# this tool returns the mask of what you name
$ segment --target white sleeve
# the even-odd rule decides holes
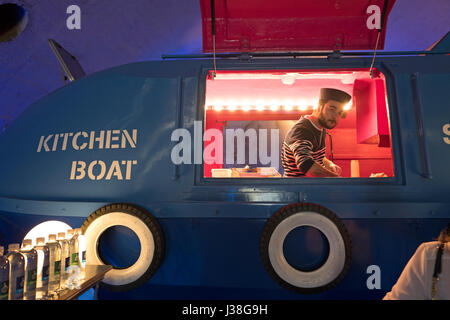
[[[391,291],[387,293],[383,300],[424,300],[430,298],[430,294],[428,289],[432,274],[428,271],[425,249],[429,243],[423,243],[418,248],[405,267],[396,283],[393,287]]]

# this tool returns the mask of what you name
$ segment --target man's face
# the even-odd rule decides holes
[[[345,104],[334,100],[328,100],[323,106],[319,115],[318,120],[321,126],[329,129],[333,129],[339,122],[344,112],[344,108]]]

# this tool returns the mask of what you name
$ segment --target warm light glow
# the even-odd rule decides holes
[[[287,111],[299,110],[301,111],[317,109],[317,105],[314,107],[311,101],[303,100],[295,101],[292,99],[286,99],[280,102],[275,100],[265,101],[260,99],[253,102],[249,99],[245,99],[240,101],[236,100],[222,101],[218,101],[213,104],[207,104],[207,109],[209,110],[220,111],[224,110],[231,111],[244,111],[246,112],[252,110],[262,111],[266,110],[275,111],[273,112],[282,110]],[[345,110],[350,110],[353,103],[349,102],[349,104],[345,106]]]
[[[275,105],[271,105],[270,108],[270,110],[275,111],[277,111],[279,108],[279,106]]]
[[[284,106],[284,110],[289,111],[293,110],[293,108],[295,104],[294,100],[292,99],[286,99],[283,104]]]
[[[308,108],[307,105],[303,105],[305,104],[298,106],[298,109],[302,111],[308,110],[306,109]]]
[[[255,101],[254,105],[257,110],[260,111],[264,110],[265,102],[264,100],[260,99],[259,99]]]
[[[211,100],[213,99],[209,99],[205,101],[205,108],[206,110],[210,109],[208,110],[213,110],[215,105],[217,105],[217,101]]]
[[[237,109],[238,105],[237,101],[232,99],[224,99],[220,101],[219,101],[214,105],[219,106],[221,106],[222,110],[224,110],[233,111]]]
[[[251,108],[251,101],[247,99],[243,99],[241,102],[241,109],[244,111],[249,111]]]
[[[295,82],[295,74],[289,73],[283,76],[282,76],[281,80],[283,84],[288,85],[293,85]]]
[[[352,107],[352,100],[351,100],[344,106],[343,110],[347,111],[351,109]]]
[[[32,239],[32,246],[36,245],[36,238],[41,237],[45,237],[45,242],[48,242],[48,234],[56,234],[59,232],[68,232],[66,231],[73,228],[71,226],[61,221],[51,220],[52,221],[47,221],[37,225],[28,232],[24,238],[25,239]]]
[[[357,76],[357,74],[358,73],[354,72],[351,74],[345,75],[341,78],[341,82],[344,84],[353,84]]]

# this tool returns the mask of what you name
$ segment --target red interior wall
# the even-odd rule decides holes
[[[330,131],[332,136],[333,150],[333,156],[334,162],[342,168],[342,177],[350,177],[351,173],[350,166],[351,160],[359,160],[360,177],[369,177],[371,173],[378,173],[383,172],[389,176],[393,176],[394,174],[392,159],[391,148],[382,148],[372,144],[360,144],[356,143],[356,129],[339,129],[337,128]],[[331,158],[330,144],[328,140],[327,147],[327,156],[330,160]]]
[[[369,79],[356,79],[354,83],[353,93],[353,97],[357,112],[357,139],[358,143],[377,143],[381,147],[390,147],[389,123],[387,113],[384,79],[381,78]]]
[[[225,123],[224,121],[220,121],[219,117],[220,113],[214,111],[210,112],[208,111],[206,114],[205,126],[205,130],[214,128],[219,130],[219,131],[223,132],[223,127]],[[204,162],[204,177],[212,177],[211,169],[222,168],[223,168],[223,164],[219,164],[215,163],[211,164],[206,164],[208,163]],[[210,141],[205,141],[204,144],[204,148],[215,141],[212,140]]]

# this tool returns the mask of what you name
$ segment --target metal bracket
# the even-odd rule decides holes
[[[252,55],[250,53],[246,52],[241,54],[240,54],[238,58],[240,59],[238,60],[245,61],[250,61],[252,59]]]
[[[344,55],[338,50],[333,51],[332,53],[328,54],[327,59],[330,60],[338,60]]]

